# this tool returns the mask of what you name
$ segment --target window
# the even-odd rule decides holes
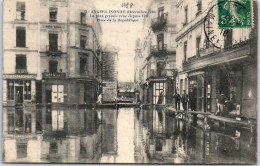
[[[199,49],[200,45],[201,37],[200,36],[196,38],[196,56],[198,56],[199,58],[200,54],[199,51],[200,47]]]
[[[182,97],[183,91],[183,79],[180,79],[180,94]]]
[[[52,102],[55,103],[63,103],[64,101],[64,85],[52,85]]]
[[[164,34],[160,34],[158,35],[157,36],[157,41],[158,51],[162,51],[164,48]]]
[[[185,26],[188,22],[188,6],[186,6],[184,10],[185,14],[184,17],[185,15],[185,20],[184,24]]]
[[[232,42],[233,36],[232,38],[233,34],[232,29],[229,29],[227,34],[224,39],[224,48],[228,48],[232,46]]]
[[[86,24],[86,13],[85,12],[81,12],[81,24]]]
[[[16,73],[27,73],[26,66],[27,65],[26,62],[27,62],[26,57],[25,55],[16,55]]]
[[[24,81],[24,89],[25,87],[24,92],[24,100],[31,100],[31,81]]]
[[[162,75],[163,77],[163,71],[165,71],[165,68],[166,66],[165,62],[157,62],[157,76],[161,77]]]
[[[158,20],[159,22],[163,22],[164,18],[164,8],[162,7],[160,8],[158,8]]]
[[[49,61],[49,73],[57,73],[57,68],[58,62],[56,61]]]
[[[9,80],[7,81],[8,85],[7,94],[8,92],[7,99],[10,100],[14,100],[14,80]]]
[[[92,59],[93,65],[93,76],[95,73],[95,57],[93,55],[93,61]]]
[[[8,129],[8,132],[13,132],[14,130],[14,121],[15,123],[14,113],[9,113],[8,116],[8,127],[7,125]]]
[[[201,0],[197,2],[197,11],[196,16],[200,14],[202,9],[202,1]]]
[[[86,43],[87,37],[83,35],[80,35],[80,47],[82,48],[86,48]]]
[[[184,59],[186,62],[187,56],[187,41],[185,41],[184,44]]]
[[[156,103],[158,102],[161,92],[163,96],[162,97],[162,103],[160,104],[165,104],[165,83],[154,83],[153,86],[153,104],[158,104]]]
[[[54,33],[50,33],[49,36],[49,51],[57,52],[58,50],[58,34]]]
[[[87,73],[88,69],[87,71],[87,59],[85,58],[80,58],[80,74],[84,74]]]
[[[26,47],[26,31],[24,27],[17,27],[16,30],[16,47]]]
[[[58,131],[56,130],[61,131],[64,129],[64,111],[60,110],[59,111],[55,110],[52,110],[52,131]]]
[[[49,8],[50,18],[50,22],[57,22],[57,8],[53,7],[51,7]]]
[[[25,3],[23,2],[16,2],[16,19],[21,20],[25,20]]]

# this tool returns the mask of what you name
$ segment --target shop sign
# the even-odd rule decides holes
[[[3,77],[3,79],[36,79],[37,75],[35,74],[25,74],[27,75],[19,74],[4,74]]]
[[[66,73],[51,73],[43,72],[42,75],[43,80],[45,78],[66,78]]]

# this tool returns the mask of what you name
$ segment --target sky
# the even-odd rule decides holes
[[[118,56],[119,54],[118,71],[118,77],[119,81],[124,81],[122,82],[130,81],[134,81],[134,61],[135,51],[134,53],[136,39],[140,36],[141,31],[142,27],[142,19],[140,19],[139,22],[131,23],[133,22],[101,22],[102,29],[103,33],[102,41],[104,46],[104,43],[108,43],[118,48],[119,49]],[[149,3],[149,0],[142,1],[140,0],[133,0],[129,1],[125,0],[93,0],[96,10],[129,10],[129,8],[122,8],[122,3],[133,3],[134,5],[131,10],[145,10]]]

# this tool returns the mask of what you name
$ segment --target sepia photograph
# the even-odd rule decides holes
[[[2,63],[2,163],[44,163],[123,164],[257,164],[257,138],[258,64],[258,0],[253,0],[3,0]]]

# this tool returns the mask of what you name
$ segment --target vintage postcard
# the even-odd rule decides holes
[[[102,163],[211,164],[257,164],[257,88],[258,2],[254,0],[56,0],[4,0],[3,5],[2,100],[2,154],[3,162],[10,163]]]

